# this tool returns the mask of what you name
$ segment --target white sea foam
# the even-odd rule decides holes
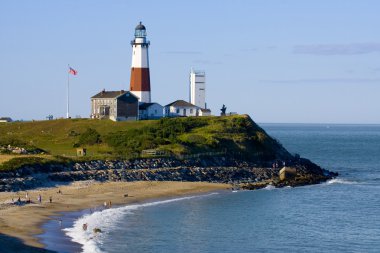
[[[101,246],[104,238],[112,229],[118,221],[128,214],[133,214],[133,212],[140,208],[159,205],[168,203],[213,195],[219,193],[209,193],[211,194],[196,196],[191,196],[158,201],[124,206],[122,207],[106,209],[82,216],[73,223],[73,227],[65,228],[64,230],[66,235],[70,237],[73,242],[79,243],[82,247],[83,253],[103,253],[99,246]],[[92,231],[96,228],[101,229],[102,233],[95,233]],[[83,224],[87,224],[87,231],[83,230]]]
[[[326,184],[357,184],[357,182],[344,179],[340,178],[333,178],[335,179],[331,179],[326,182]]]
[[[268,190],[272,190],[276,189],[276,187],[272,185],[268,185],[263,189]]]

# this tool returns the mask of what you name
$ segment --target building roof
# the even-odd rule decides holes
[[[175,106],[190,107],[198,107],[190,103],[183,100],[177,100],[167,105],[166,106],[166,107],[171,106]]]
[[[3,121],[12,122],[12,119],[9,117],[0,117],[0,121]]]
[[[100,92],[92,97],[90,98],[116,98],[124,94],[129,93],[133,95],[131,92],[122,90],[120,91],[106,91],[104,90]]]
[[[160,104],[154,102],[152,103],[142,103],[139,105],[139,109],[142,110],[144,110],[155,104],[159,104],[158,105]]]
[[[140,21],[138,25],[136,26],[135,30],[146,30],[145,26],[143,25],[141,21]]]

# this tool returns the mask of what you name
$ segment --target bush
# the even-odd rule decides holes
[[[42,158],[43,157],[16,157],[9,160],[1,164],[0,165],[0,171],[6,171],[15,170],[27,165],[31,166],[32,165],[41,165],[45,164],[52,163],[66,164],[72,161],[71,159],[63,157],[58,156],[54,156],[54,160]]]
[[[94,129],[90,128],[88,128],[85,132],[80,135],[79,142],[77,142],[81,145],[93,145],[101,143],[101,137],[99,133]]]
[[[140,154],[142,150],[156,148],[161,145],[181,144],[182,142],[179,138],[182,134],[190,132],[193,129],[207,125],[209,121],[199,118],[162,118],[155,124],[136,129],[131,129],[109,134],[104,137],[104,141],[110,146],[120,155]],[[205,142],[205,138],[199,135],[195,135],[185,142],[189,145],[199,144]]]
[[[154,138],[151,134],[144,131],[140,129],[129,129],[131,130],[117,132],[115,133],[111,133],[105,136],[105,141],[109,146],[113,147],[118,155],[125,155],[138,154],[144,149],[149,149],[154,148],[158,145],[155,142]]]
[[[70,130],[72,131],[69,131],[68,136],[70,137],[74,137],[79,135],[81,135],[74,130]]]
[[[26,165],[39,164],[43,163],[43,162],[45,159],[38,157],[16,157],[18,158],[13,158],[7,161],[0,165],[0,170],[7,171],[17,169],[21,167]]]

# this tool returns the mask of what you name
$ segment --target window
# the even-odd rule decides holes
[[[100,109],[100,115],[105,116],[109,116],[110,114],[110,107],[108,106],[101,106]]]
[[[177,108],[176,111],[177,115],[178,114],[180,113],[180,109]]]
[[[193,109],[190,109],[190,114],[193,114]]]

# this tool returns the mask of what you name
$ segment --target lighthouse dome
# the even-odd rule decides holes
[[[138,22],[140,23],[136,26],[135,30],[146,30],[145,26],[141,23],[143,22]]]
[[[135,37],[138,38],[145,38],[146,36],[146,29],[144,25],[143,26],[142,22],[138,22],[140,23],[136,26],[135,31]]]

